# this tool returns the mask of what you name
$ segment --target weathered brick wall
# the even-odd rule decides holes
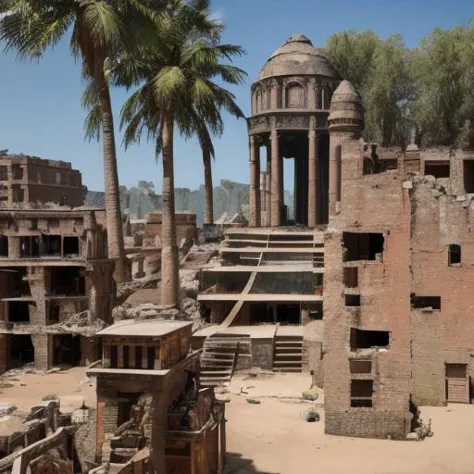
[[[342,195],[339,214],[331,218],[325,241],[324,326],[324,378],[326,421],[326,431],[335,434],[369,437],[403,437],[409,429],[409,406],[411,361],[410,356],[410,262],[409,258],[410,202],[408,190],[402,188],[402,182],[396,171],[389,171],[378,175],[362,176],[362,156],[357,139],[342,143]],[[364,354],[371,357],[373,370],[370,378],[374,381],[373,408],[350,408],[350,380],[355,377],[349,373],[349,359],[359,357],[359,353],[351,352],[349,341],[350,327],[368,330],[390,331],[390,347],[380,350],[370,349]],[[358,267],[361,302],[360,308],[346,308],[344,302],[342,235],[343,231],[358,232],[377,232],[385,235],[383,261],[350,262]]]
[[[412,323],[413,378],[412,387],[415,402],[438,405],[446,403],[446,398],[444,378],[445,372],[445,363],[468,363],[468,370],[471,375],[474,371],[474,363],[468,355],[474,351],[474,320],[472,316],[472,289],[474,285],[474,244],[471,231],[474,225],[474,211],[469,201],[462,197],[448,196],[436,189],[435,183],[415,183],[412,193],[413,216],[412,221],[412,292],[419,296],[440,296],[442,309],[429,312],[413,309],[411,315]],[[448,266],[449,244],[457,244],[461,246],[461,264],[456,266]]]

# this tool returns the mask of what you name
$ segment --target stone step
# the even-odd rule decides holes
[[[302,372],[302,368],[292,367],[280,368],[274,367],[273,370],[275,372],[289,372],[300,373]]]
[[[227,370],[212,370],[206,369],[208,370],[201,370],[201,377],[218,376],[230,376],[232,372],[232,370],[231,369]]]
[[[227,359],[232,359],[235,357],[235,353],[222,352],[208,351],[204,350],[203,355],[204,356],[209,356],[213,357],[216,356],[220,356]]]
[[[285,360],[280,360],[276,361],[275,359],[274,363],[274,367],[277,366],[301,366],[302,364],[302,362],[301,361],[289,360],[291,361]]]
[[[274,357],[276,358],[274,359],[281,359],[298,358],[300,361],[302,358],[302,353],[300,352],[296,352],[294,353],[275,353]]]

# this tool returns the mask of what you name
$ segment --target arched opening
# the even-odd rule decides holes
[[[304,108],[304,91],[303,87],[299,84],[293,83],[288,86],[286,92],[286,108]]]

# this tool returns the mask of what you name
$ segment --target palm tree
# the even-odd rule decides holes
[[[70,32],[70,48],[74,57],[81,60],[83,76],[93,81],[98,97],[101,113],[103,145],[105,201],[106,207],[109,257],[116,260],[115,279],[123,282],[127,277],[119,193],[119,188],[113,118],[110,92],[104,66],[109,55],[125,44],[130,35],[130,23],[132,18],[145,20],[149,13],[140,0],[115,0],[111,2],[104,0],[0,0],[0,12],[5,15],[0,22],[0,40],[5,41],[5,50],[16,50],[20,57],[41,57],[46,50],[54,47]]]
[[[205,126],[218,132],[221,121],[220,110],[226,109],[236,116],[241,116],[242,112],[236,104],[234,95],[214,81],[219,80],[228,84],[241,84],[246,73],[232,64],[222,64],[223,58],[230,62],[235,57],[243,54],[242,47],[219,43],[212,35],[218,26],[209,16],[208,1],[182,2],[177,0],[171,2],[163,17],[153,43],[145,45],[140,55],[129,56],[119,61],[121,81],[131,85],[139,83],[139,87],[124,104],[122,111],[122,126],[126,125],[124,141],[126,147],[140,140],[143,132],[147,131],[147,138],[154,140],[157,154],[162,154],[163,172],[162,195],[163,199],[162,238],[162,304],[175,306],[179,305],[179,274],[178,251],[176,239],[174,190],[174,142],[173,137],[175,128],[184,135],[197,134],[204,137],[201,132]]]

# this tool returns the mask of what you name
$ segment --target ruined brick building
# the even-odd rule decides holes
[[[57,364],[84,365],[97,360],[100,350],[94,337],[97,328],[104,324],[110,324],[115,297],[115,288],[113,277],[114,262],[107,258],[107,248],[105,224],[105,211],[80,209],[74,210],[0,210],[0,372],[32,362],[39,369],[47,369]]]
[[[443,150],[419,150],[413,142],[405,152],[379,149],[360,140],[364,125],[364,112],[360,98],[350,83],[340,79],[325,57],[303,36],[292,37],[271,56],[252,88],[252,115],[249,119],[251,187],[250,228],[230,231],[221,247],[221,265],[204,268],[200,298],[205,316],[213,325],[195,333],[194,344],[204,346],[203,377],[210,385],[229,378],[236,367],[257,366],[278,370],[313,370],[325,390],[326,433],[341,435],[402,438],[413,428],[413,404],[444,404],[448,401],[471,403],[474,368],[474,325],[471,318],[474,247],[471,231],[474,221],[474,153]],[[295,184],[294,221],[290,221],[282,199],[284,158],[295,160]],[[267,147],[265,169],[260,162],[260,146]]]
[[[83,206],[87,188],[82,185],[81,172],[73,169],[70,163],[59,161],[47,160],[25,155],[16,155],[0,154],[0,202],[5,207],[10,207],[15,204],[22,203],[45,203],[52,202],[73,207]]]

